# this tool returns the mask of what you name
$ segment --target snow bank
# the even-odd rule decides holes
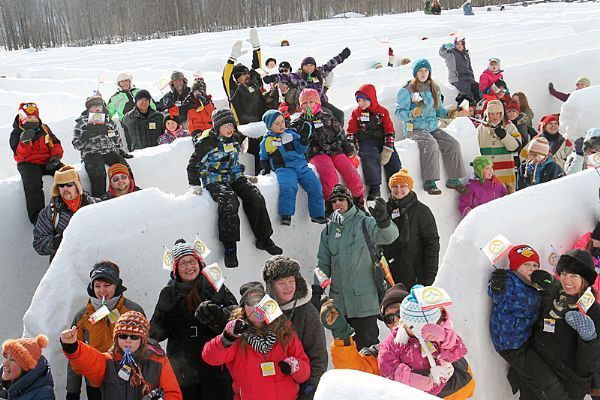
[[[598,111],[600,108],[600,85],[598,86],[592,86],[588,88],[573,91],[568,100],[562,106],[560,117],[561,132],[568,134],[569,138],[574,139],[585,135],[588,129],[596,127],[600,127],[600,118],[598,118]]]

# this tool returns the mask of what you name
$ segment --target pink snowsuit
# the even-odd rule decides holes
[[[488,69],[484,70],[480,77],[479,84],[479,88],[482,93],[487,93],[488,89],[499,80],[504,78],[502,72],[495,73]]]
[[[592,232],[587,232],[573,245],[573,249],[580,249],[585,250],[589,252],[592,247],[592,237],[591,239]],[[600,293],[600,278],[596,278],[596,279],[592,286],[593,290],[597,293]],[[594,258],[594,261],[596,272],[599,272],[600,268],[599,261],[597,258]],[[597,296],[596,301],[600,304],[600,296]]]

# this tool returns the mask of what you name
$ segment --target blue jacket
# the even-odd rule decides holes
[[[10,400],[55,400],[53,378],[50,370],[50,366],[44,356],[42,355],[35,368],[23,374],[6,389],[0,384],[0,398],[4,398]],[[2,373],[2,367],[0,367],[0,376]]]
[[[496,351],[519,349],[529,338],[538,316],[542,296],[535,288],[522,281],[513,271],[509,271],[506,283],[506,291],[502,294],[497,294],[492,292],[490,286],[488,286],[488,294],[491,298],[493,303],[490,324],[491,337]]]
[[[539,164],[528,164],[526,160],[518,167],[517,182],[517,190],[523,189],[527,187],[546,182],[565,176],[563,169],[559,165],[554,162],[549,155],[546,160]]]
[[[305,154],[308,150],[308,145],[294,129],[286,129],[283,134],[277,135],[270,131],[264,136],[260,144],[260,153],[259,151],[260,160],[269,160],[271,168],[274,171],[282,167],[298,168],[308,165]]]
[[[419,92],[423,100],[419,105],[412,101],[413,90],[411,81],[398,92],[396,102],[395,115],[402,120],[403,124],[404,135],[407,136],[407,123],[413,123],[413,130],[423,130],[428,132],[432,132],[438,129],[438,117],[444,118],[448,114],[442,103],[440,91],[436,84],[438,108],[433,107],[435,104],[432,92],[429,88],[425,91]],[[412,115],[412,110],[418,107],[422,107],[422,113],[415,118]]]

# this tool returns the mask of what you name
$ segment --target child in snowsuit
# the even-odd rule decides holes
[[[459,211],[464,218],[473,208],[509,194],[506,188],[495,176],[492,161],[488,158],[484,156],[476,156],[471,164],[473,167],[476,179],[471,179],[467,185],[468,192],[461,194],[459,200]]]
[[[212,96],[206,93],[206,84],[203,78],[200,77],[195,80],[190,93],[183,103],[185,106],[189,107],[187,114],[188,130],[192,135],[199,134],[213,127],[211,118],[212,112],[216,109],[212,101]]]
[[[189,137],[191,133],[186,130],[185,131],[180,123],[178,117],[174,116],[166,115],[164,122],[165,130],[163,134],[159,136],[157,141],[159,145],[162,144],[168,144],[172,143],[176,139],[182,137]]]
[[[487,94],[495,83],[499,80],[503,79],[503,70],[500,69],[500,59],[495,57],[489,59],[489,63],[488,68],[484,70],[480,77],[479,84],[479,89],[482,94]]]
[[[347,135],[349,141],[353,143],[360,156],[365,182],[369,189],[367,200],[374,200],[380,196],[381,174],[381,167],[384,166],[386,180],[401,169],[401,163],[394,146],[394,139],[395,131],[387,109],[381,106],[378,102],[375,87],[369,83],[361,86],[355,94],[358,107],[353,111],[348,124]]]
[[[561,167],[556,164],[549,155],[550,147],[546,138],[539,136],[532,139],[529,143],[527,150],[528,157],[520,166],[518,170],[517,186],[517,190],[538,184],[547,182],[564,176],[565,174]]]
[[[536,351],[528,346],[527,342],[538,317],[542,296],[538,288],[546,288],[552,283],[553,279],[549,273],[540,269],[540,259],[538,253],[527,245],[516,245],[508,253],[509,265],[509,272],[505,269],[496,269],[492,274],[488,289],[488,294],[492,300],[492,308],[490,324],[490,331],[493,344],[496,351],[526,383],[520,385],[537,388],[536,393],[545,393],[545,399],[569,399],[554,373]]]
[[[236,242],[240,240],[240,221],[238,213],[239,205],[238,195],[241,199],[252,230],[257,240],[255,244],[257,248],[267,251],[270,255],[282,254],[282,249],[276,246],[270,238],[273,233],[264,198],[257,187],[253,185],[243,173],[245,167],[239,162],[240,146],[240,138],[234,115],[229,109],[219,109],[212,113],[213,129],[205,131],[196,143],[194,152],[190,158],[187,168],[190,191],[194,194],[201,195],[203,186],[209,193],[218,206],[218,217],[219,239],[223,244],[225,251],[225,267],[232,268],[238,266]]]
[[[364,192],[364,187],[354,164],[351,158],[355,158],[355,148],[348,140],[342,126],[327,109],[322,108],[319,93],[313,89],[304,89],[300,95],[300,101],[302,113],[299,118],[292,122],[291,126],[303,137],[309,138],[309,149],[307,155],[308,160],[316,167],[323,189],[324,199],[329,200],[333,187],[339,182],[337,171],[339,171],[347,185],[351,190],[354,203],[362,207]]]
[[[294,129],[285,129],[285,119],[283,114],[276,110],[268,110],[263,116],[263,120],[268,130],[260,144],[261,174],[268,174],[272,169],[276,173],[280,189],[279,200],[279,213],[281,217],[281,224],[287,226],[291,225],[291,218],[295,213],[295,206],[298,183],[304,188],[308,196],[309,213],[312,222],[321,223],[326,223],[324,204],[321,185],[313,171],[309,168],[304,154],[308,149],[308,138],[302,138]]]
[[[378,362],[381,376],[397,381],[441,398],[451,395],[453,391],[445,390],[446,383],[459,369],[455,370],[452,364],[462,359],[466,355],[467,351],[460,336],[455,332],[446,312],[442,313],[442,308],[436,308],[425,310],[418,304],[413,291],[424,286],[415,284],[409,295],[403,300],[400,309],[400,321],[379,348]],[[423,355],[421,342],[425,343],[430,350],[436,365],[432,367],[427,357]],[[471,379],[470,373],[465,372],[464,380]]]

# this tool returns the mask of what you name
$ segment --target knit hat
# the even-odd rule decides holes
[[[202,92],[202,93],[206,93],[206,83],[203,78],[199,78],[195,80],[192,86],[191,90],[194,91],[198,90]]]
[[[237,131],[237,126],[236,122],[235,117],[231,110],[227,108],[222,108],[220,109],[215,109],[212,113],[211,117],[213,122],[213,130],[218,134],[221,126],[231,122]]]
[[[55,172],[54,176],[54,180],[51,189],[51,194],[54,198],[60,195],[58,185],[73,182],[75,183],[78,190],[79,194],[83,194],[83,189],[81,185],[79,176],[77,172],[74,167],[69,165],[65,165]]]
[[[511,248],[508,254],[509,263],[509,267],[511,271],[515,271],[522,265],[527,262],[533,261],[540,264],[540,258],[538,253],[532,248],[528,245],[516,245]]]
[[[368,95],[363,92],[359,91],[358,90],[355,94],[355,97],[357,101],[360,99],[365,99],[363,100],[371,101],[371,100]]]
[[[292,68],[290,63],[286,61],[284,61],[279,64],[278,68],[281,69],[283,68],[286,69],[291,72]]]
[[[409,174],[408,170],[403,167],[400,171],[394,174],[389,178],[388,185],[390,189],[395,185],[401,185],[399,186],[407,185],[413,191],[414,183],[413,178]]]
[[[146,342],[149,334],[149,322],[142,313],[135,311],[128,311],[119,317],[115,325],[113,333],[113,340],[120,334],[125,334],[141,336],[142,342]]]
[[[543,131],[544,133],[545,127],[546,125],[551,122],[555,122],[559,123],[559,121],[558,117],[554,114],[550,114],[543,117],[542,118],[538,126],[538,132],[542,133]]]
[[[581,77],[577,79],[576,84],[579,83],[587,85],[588,87],[591,86],[591,82],[590,78],[586,77]]]
[[[314,58],[309,56],[307,57],[305,57],[301,62],[301,68],[305,65],[309,64],[314,65],[316,66],[316,62]]]
[[[416,296],[414,294],[415,289],[424,287],[421,285],[415,285],[411,290],[409,295],[402,301],[400,309],[400,317],[403,323],[407,325],[416,335],[419,335],[422,327],[427,324],[434,324],[438,322],[441,317],[441,309],[437,307],[426,310],[423,310],[417,302]]]
[[[178,129],[181,125],[179,118],[176,116],[172,116],[170,114],[166,115],[164,119],[164,125],[166,130],[166,122],[169,121],[173,121],[177,123],[177,128],[175,129]]]
[[[500,59],[497,57],[493,57],[489,59],[489,63],[496,62],[500,68],[501,64]]]
[[[308,286],[305,279],[301,276],[300,269],[300,265],[298,261],[281,255],[276,255],[267,260],[262,270],[262,276],[266,286],[266,291],[271,297],[275,298],[275,291],[274,286],[276,281],[282,278],[295,277],[296,287],[294,295],[294,299],[299,299],[305,297],[308,293]]]
[[[175,70],[175,71],[172,72],[171,77],[171,81],[178,80],[184,80],[186,79],[184,74],[183,73],[183,72]]]
[[[301,106],[302,105],[309,101],[313,101],[316,103],[321,104],[320,96],[318,91],[314,89],[313,89],[305,88],[307,89],[303,89],[299,96],[299,101]]]
[[[342,184],[336,184],[333,188],[331,193],[330,200],[337,199],[341,198],[347,200],[348,202],[349,207],[351,207],[353,203],[352,193],[351,192],[349,188]]]
[[[484,180],[482,173],[484,169],[488,166],[490,166],[494,164],[492,162],[488,157],[484,156],[476,156],[470,164],[473,167],[475,175],[481,182],[485,182],[485,178]]]
[[[28,117],[33,116],[39,119],[39,110],[37,104],[32,102],[22,102],[24,103],[20,103],[18,110],[19,119],[22,124]]]
[[[599,220],[595,227],[593,231],[592,230],[591,238],[596,240],[600,240],[600,222]]]
[[[97,95],[92,95],[87,98],[85,102],[85,106],[88,111],[91,107],[96,106],[104,107],[104,101],[101,96]]]
[[[386,291],[380,305],[380,313],[383,318],[386,308],[392,304],[401,303],[408,296],[408,292],[407,292],[405,287],[402,283],[398,283]]]
[[[259,300],[263,298],[265,294],[265,289],[261,282],[254,281],[250,282],[244,284],[240,286],[240,306],[248,305],[253,306],[258,303]],[[249,299],[259,299],[256,303],[253,301],[249,303],[254,303],[254,304],[247,304]]]
[[[543,155],[549,155],[550,147],[548,141],[545,137],[541,136],[537,136],[532,138],[528,145],[527,149],[529,153],[534,152]]]
[[[236,80],[242,75],[249,73],[249,69],[247,67],[240,63],[239,63],[233,67],[232,72],[233,75]]]
[[[262,115],[262,120],[265,124],[268,130],[270,130],[273,123],[279,116],[283,116],[283,115],[280,111],[273,109],[269,110],[268,110]]]
[[[490,112],[491,113],[495,113],[500,112],[502,113],[502,117],[504,117],[504,107],[501,101],[499,100],[492,100],[487,103],[487,106],[485,112],[485,116],[488,117]]]
[[[506,111],[507,114],[510,110],[516,111],[518,113],[520,113],[520,107],[519,103],[512,101],[506,106],[505,112]]]
[[[100,280],[112,283],[116,285],[115,296],[122,294],[127,288],[122,285],[122,279],[120,279],[120,271],[118,265],[108,260],[102,260],[95,264],[90,272],[90,282],[87,289],[88,295],[91,297],[96,297],[93,287],[94,281]]]
[[[143,89],[141,90],[140,90],[136,93],[134,98],[135,102],[136,102],[141,99],[146,99],[150,101],[152,98],[150,94],[147,90]]]
[[[131,74],[127,72],[123,71],[119,73],[118,73],[116,77],[117,86],[119,82],[126,80],[132,80],[133,78]]]
[[[131,176],[129,170],[127,166],[123,164],[117,163],[109,167],[108,171],[108,175],[109,179],[112,179],[112,177],[118,174],[124,174],[128,176],[131,180]]]
[[[428,60],[424,58],[419,58],[413,62],[413,77],[417,77],[417,73],[421,68],[425,68],[428,69],[429,73],[429,78],[431,78],[431,75],[432,71],[431,66]]]
[[[178,277],[177,272],[177,264],[183,257],[188,256],[194,256],[198,261],[200,265],[200,269],[204,269],[205,263],[203,257],[198,253],[192,243],[188,243],[183,239],[178,239],[172,249],[173,260],[172,273],[172,278],[174,279]]]
[[[48,347],[48,338],[44,335],[39,335],[35,338],[29,338],[9,339],[4,342],[2,346],[2,350],[5,357],[8,355],[13,358],[21,369],[26,372],[34,369],[42,356],[42,349]]]
[[[588,251],[579,249],[573,249],[562,255],[559,259],[556,269],[556,273],[560,275],[563,272],[578,274],[579,275],[586,280],[589,285],[593,285],[597,276],[595,269],[594,259]]]

